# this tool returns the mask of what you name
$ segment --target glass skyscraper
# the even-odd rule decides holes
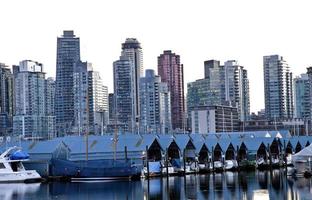
[[[80,42],[79,38],[75,36],[73,31],[64,31],[62,37],[57,37],[57,53],[56,76],[55,104],[55,111],[57,128],[57,132],[58,136],[64,135],[73,131],[72,128],[73,128],[75,115],[74,108],[73,73],[77,64],[80,60]]]
[[[0,63],[0,136],[10,134],[12,130],[12,126],[13,106],[13,76],[9,67],[2,63]]]
[[[311,117],[311,109],[310,90],[310,82],[308,74],[302,74],[301,76],[294,78],[294,114],[295,118],[310,119]]]
[[[139,90],[140,84],[140,79],[143,75],[143,55],[141,45],[136,38],[127,38],[125,42],[122,45],[122,49],[121,56],[128,58],[128,59],[132,64],[134,76],[133,79],[133,94],[134,96],[133,101],[134,105],[135,117],[134,121],[136,122],[135,128],[137,131],[139,127],[140,111],[140,99],[139,95],[140,89]]]
[[[119,60],[118,60],[113,63],[114,79],[114,96],[115,104],[114,102],[115,108],[115,120],[116,126],[121,127],[119,131],[126,132],[134,132],[136,127],[135,116],[136,116],[134,95],[135,91],[135,74],[133,64],[127,57],[121,56]]]
[[[269,120],[284,119],[288,119],[293,117],[293,97],[292,78],[292,74],[289,67],[287,63],[282,56],[276,55],[263,56],[264,83],[265,103],[265,110],[266,116]]]
[[[160,76],[156,75],[155,74],[154,70],[148,69],[150,70],[146,70],[145,77],[142,77],[140,81],[140,104],[141,108],[140,109],[141,112],[140,117],[140,132],[145,133],[158,133],[163,134],[171,132],[171,118],[170,97],[170,93],[168,89],[167,84],[162,82]]]

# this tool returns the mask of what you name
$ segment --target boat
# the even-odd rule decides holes
[[[134,164],[127,160],[116,160],[112,159],[108,160],[85,160],[73,161],[53,158],[51,161],[51,166],[53,176],[58,176],[68,178],[72,181],[93,181],[102,180],[125,179],[129,179],[136,178],[140,177],[142,169],[142,165],[138,165]]]
[[[198,169],[199,173],[208,173],[210,170],[210,163],[199,163],[198,165]]]
[[[239,164],[239,169],[242,170],[253,170],[255,169],[255,165],[256,165],[255,161],[250,161],[246,159],[244,159],[240,161]]]
[[[286,156],[286,165],[290,167],[293,167],[292,156],[293,155],[289,154]]]
[[[175,171],[175,170],[173,166],[169,165],[168,166],[168,173],[169,177],[171,175],[175,175],[178,173],[176,172]],[[165,165],[162,169],[162,175],[167,175],[167,168]]]
[[[267,161],[265,161],[265,159],[261,157],[262,158],[257,159],[256,162],[257,169],[262,170],[268,168],[268,166],[269,166]]]
[[[223,167],[223,163],[220,161],[214,161],[214,170],[217,172],[222,172],[224,170]]]
[[[136,179],[141,177],[143,165],[141,164],[136,164],[131,161],[127,158],[118,160],[116,154],[118,138],[118,131],[116,127],[115,129],[113,141],[113,159],[89,159],[89,142],[88,137],[89,133],[87,129],[85,136],[85,145],[86,149],[85,154],[86,155],[85,159],[77,160],[72,160],[57,158],[51,158],[51,167],[52,175],[60,177],[65,180],[69,180],[72,182],[88,182],[105,180],[124,179]]]
[[[280,160],[277,158],[272,158],[272,168],[274,168],[275,169],[280,167]]]
[[[238,166],[238,164],[236,160],[225,160],[224,169],[227,171],[233,171],[237,170]]]
[[[309,176],[311,176],[312,174],[312,144],[311,144],[307,147],[306,147],[294,155],[292,156],[292,160],[294,167],[294,175],[298,177]]]
[[[199,169],[198,168],[195,163],[196,162],[188,162],[190,163],[186,163],[185,170],[185,174],[190,174],[197,173]]]
[[[149,168],[147,170],[147,166],[143,168],[143,172],[145,176],[154,177],[161,176],[162,172],[162,165],[160,161],[149,161],[148,163],[149,167],[148,165]],[[149,171],[149,175],[148,173]]]
[[[34,170],[26,170],[23,165],[22,162],[28,160],[29,156],[28,154],[22,151],[21,152],[21,148],[14,146],[15,147],[11,147],[4,152],[0,155],[0,182],[33,182],[40,181],[42,180],[40,175]]]

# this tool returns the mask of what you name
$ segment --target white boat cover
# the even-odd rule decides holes
[[[312,144],[310,144],[310,145],[306,147],[294,155],[293,154],[292,158],[295,162],[297,160],[303,160],[301,159],[308,160],[310,158],[311,161],[312,159]]]

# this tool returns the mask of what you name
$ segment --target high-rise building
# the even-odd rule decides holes
[[[167,134],[171,132],[172,131],[172,127],[171,108],[171,101],[170,99],[171,97],[169,89],[167,83],[165,83],[161,82],[159,85],[159,102],[160,128],[160,134]]]
[[[170,97],[171,105],[171,112],[172,126],[173,130],[181,130],[186,128],[185,114],[184,88],[183,66],[180,62],[180,56],[173,53],[169,50],[163,52],[158,58],[158,74],[161,78],[161,82],[167,83],[170,92],[171,98]]]
[[[57,128],[57,132],[58,136],[64,135],[73,131],[72,129],[74,125],[75,112],[74,111],[74,97],[73,86],[74,82],[73,78],[73,74],[77,65],[80,60],[80,39],[74,35],[74,31],[64,31],[62,37],[57,37],[57,53],[56,76],[55,104],[55,111]]]
[[[104,86],[101,78],[99,72],[95,71],[89,71],[88,73],[89,91],[89,120],[91,132],[95,134],[103,134],[106,129],[107,124],[108,126],[109,119],[108,94],[108,90],[107,86]]]
[[[162,83],[160,77],[155,74],[154,70],[150,69],[146,71],[145,77],[142,77],[140,81],[140,106],[141,104],[140,112],[141,110],[140,117],[140,132],[145,133],[168,133],[171,129],[171,115],[169,118],[170,110],[169,112],[170,106],[170,94],[166,83]]]
[[[233,60],[229,60],[224,63],[225,80],[225,101],[229,102],[230,106],[237,107],[238,111],[238,114],[241,121],[245,121],[249,119],[250,111],[249,88],[249,81],[247,77],[247,70],[244,69],[243,66],[240,66],[237,61]]]
[[[311,101],[312,103],[312,72],[312,67],[308,67],[307,69],[307,73],[309,78],[310,92],[309,90],[310,98],[310,103]],[[312,124],[311,126],[312,120],[312,104],[311,103],[310,110],[310,124],[309,131],[311,131],[311,130]]]
[[[213,91],[210,90],[209,79],[198,79],[200,80],[195,80],[197,81],[187,83],[187,106],[189,111],[189,107],[203,106],[212,105],[220,105],[219,101],[217,100],[216,102],[216,96],[218,100],[219,98],[219,96],[213,95]]]
[[[294,114],[295,118],[307,119],[311,119],[311,108],[310,89],[310,82],[308,74],[303,74],[299,77],[296,77],[294,80]]]
[[[227,101],[226,103],[225,92],[225,75],[224,66],[220,65],[220,61],[214,60],[209,60],[204,62],[205,78],[209,80],[209,87],[210,93],[209,93],[211,101],[213,101],[212,105],[225,105],[229,103]]]
[[[83,62],[78,62],[75,67],[73,74],[73,88],[74,104],[73,108],[74,112],[73,125],[74,125],[72,129],[73,133],[80,135],[83,135],[90,131],[89,126],[90,119],[89,118],[89,107],[90,97],[88,93],[89,89],[88,78],[88,71],[92,69],[92,65],[91,63]]]
[[[204,62],[205,72],[205,78],[197,80],[194,82],[188,83],[187,99],[188,115],[188,122],[189,128],[191,123],[191,108],[195,108],[199,106],[229,106],[237,109],[238,111],[239,118],[242,122],[248,120],[249,116],[250,109],[249,98],[249,83],[247,75],[247,71],[234,60],[226,61],[224,65],[220,65],[220,62],[215,60],[209,60]]]
[[[19,66],[13,66],[14,80],[14,105],[13,132],[14,135],[21,135],[26,138],[49,138],[55,136],[55,117],[51,115],[47,115],[46,102],[46,90],[45,83],[46,85],[45,74],[43,71],[43,65],[37,62],[29,60],[25,60],[20,62]]]
[[[293,100],[292,89],[293,91],[292,84],[292,74],[289,67],[287,63],[282,56],[276,55],[272,55],[263,57],[264,83],[265,103],[265,107],[266,117],[271,120],[282,119],[288,119],[293,117]]]
[[[134,85],[133,91],[134,99],[133,98],[134,103],[135,119],[136,125],[135,129],[139,129],[140,109],[140,99],[139,95],[140,89],[139,90],[140,84],[139,82],[141,77],[143,76],[143,55],[141,45],[136,38],[127,38],[125,42],[125,43],[122,44],[122,49],[121,56],[123,56],[129,59],[129,60],[133,65],[133,71],[134,75],[133,79]]]
[[[4,64],[0,63],[0,136],[2,135],[6,135],[11,134],[12,130],[12,126],[13,106],[13,79],[12,74],[9,67]]]
[[[46,115],[50,115],[53,116],[55,115],[54,110],[55,103],[54,105],[55,97],[55,82],[54,78],[50,77],[45,80],[45,100],[46,106],[45,104],[46,110]]]
[[[135,98],[134,92],[135,88],[135,76],[133,64],[127,57],[121,56],[119,60],[118,60],[113,63],[114,79],[114,96],[115,104],[114,102],[115,108],[115,120],[120,130],[118,131],[129,132],[134,132],[136,127],[135,117],[136,115],[135,107],[136,107],[134,98]]]
[[[115,122],[115,106],[114,93],[109,93],[108,97],[109,111],[109,124],[114,124]]]

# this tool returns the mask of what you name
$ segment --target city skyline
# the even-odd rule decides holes
[[[258,98],[264,95],[262,70],[263,66],[262,61],[264,55],[278,54],[283,56],[287,61],[295,77],[306,72],[306,68],[312,65],[308,49],[312,44],[310,37],[312,30],[307,25],[311,16],[309,2],[303,2],[297,4],[286,1],[278,1],[267,3],[269,1],[252,2],[237,1],[233,2],[223,1],[213,3],[201,2],[194,4],[178,1],[165,2],[169,6],[163,7],[161,2],[146,2],[142,1],[126,2],[116,1],[108,4],[97,1],[90,4],[79,1],[66,1],[62,7],[57,1],[45,2],[34,1],[20,2],[18,8],[14,1],[1,3],[5,16],[12,16],[3,22],[6,31],[1,32],[0,36],[2,62],[8,65],[18,64],[19,60],[30,59],[43,63],[47,76],[55,77],[56,65],[56,37],[61,35],[63,30],[74,30],[77,36],[81,38],[81,51],[82,59],[92,62],[103,78],[103,83],[109,87],[109,92],[113,92],[112,63],[120,55],[120,45],[126,38],[133,37],[139,40],[144,50],[144,69],[157,69],[157,56],[164,50],[172,50],[181,56],[181,61],[184,65],[185,78],[184,83],[185,89],[187,83],[199,79],[204,74],[203,67],[205,60],[216,59],[222,62],[231,59],[235,59],[249,71],[251,112],[257,111],[264,108],[264,98]],[[125,16],[128,21],[138,19],[138,23],[126,23]],[[41,27],[34,31],[20,31],[31,29],[31,27]],[[65,9],[74,3],[77,9]],[[11,15],[13,10],[18,13],[17,18]],[[26,12],[33,9],[35,4],[37,12]],[[168,16],[172,16],[175,21],[166,20]],[[130,9],[139,11],[127,14]],[[172,9],[174,4],[178,5],[177,9]],[[81,18],[80,13],[87,11]],[[295,10],[301,10],[291,15]],[[58,15],[54,14],[57,8]],[[185,15],[189,10],[191,14]],[[264,9],[266,16],[262,14]],[[221,10],[222,16],[218,15]]]

